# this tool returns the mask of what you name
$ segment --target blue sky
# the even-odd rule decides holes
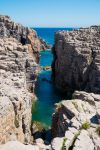
[[[19,22],[27,26],[40,27],[74,27],[87,26],[99,24],[100,26],[100,0],[0,0],[0,14],[5,15],[10,15],[14,21]]]

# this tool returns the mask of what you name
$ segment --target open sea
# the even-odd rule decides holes
[[[35,89],[35,93],[38,99],[34,107],[32,115],[32,120],[34,121],[38,121],[44,124],[49,127],[50,125],[51,127],[52,118],[52,114],[54,111],[54,104],[57,103],[63,99],[64,99],[64,96],[62,95],[56,90],[54,85],[50,82],[48,82],[45,80],[44,79],[51,81],[51,71],[46,71],[42,70],[38,77],[38,78]],[[59,31],[60,30],[65,30],[70,31],[74,29],[72,28],[34,28],[35,31],[36,29],[38,36],[39,36],[43,39],[49,44],[54,44],[54,36],[55,32]],[[45,51],[41,51],[40,56],[41,54],[40,61],[40,65],[43,66],[51,66],[52,60],[53,60],[53,56],[50,49]]]

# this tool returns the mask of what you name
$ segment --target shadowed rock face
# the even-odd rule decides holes
[[[56,86],[62,91],[64,92],[69,91],[71,92],[75,90],[84,90],[91,91],[96,93],[100,93],[100,26],[96,26],[88,28],[71,31],[65,31],[57,32],[55,36],[55,44],[53,49],[54,57],[55,58],[52,67],[53,65],[53,75]]]

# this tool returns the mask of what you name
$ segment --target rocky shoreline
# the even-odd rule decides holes
[[[51,142],[46,141],[44,142],[41,138],[37,138],[33,143],[33,139],[31,131],[32,104],[36,99],[34,92],[35,84],[40,68],[38,64],[39,60],[41,47],[45,49],[46,45],[41,41],[36,32],[12,21],[9,16],[0,16],[0,145],[0,150],[16,150],[20,149],[25,150],[79,150],[100,150],[100,26],[93,26],[89,28],[70,31],[69,32],[65,31],[57,32],[55,36],[55,44],[53,50],[54,57],[54,61],[52,66],[54,82],[56,86],[60,91],[72,94],[72,100],[64,100],[57,104],[52,119],[52,134],[53,138]]]

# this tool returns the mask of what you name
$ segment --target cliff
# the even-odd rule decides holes
[[[41,47],[40,42],[36,34],[36,32],[22,26],[11,21],[9,17],[5,16],[0,16],[0,144],[6,143],[7,141],[12,140],[18,140],[24,143],[30,143],[31,141],[31,133],[30,129],[31,125],[31,112],[32,104],[36,99],[35,95],[34,94],[34,88],[37,77],[39,70],[39,65],[37,64],[39,57],[39,52]]]
[[[93,92],[98,93],[100,93],[100,26],[93,26],[89,28],[84,28],[76,30],[70,31],[61,31],[56,33],[55,38],[55,44],[53,50],[54,55],[53,70],[53,75],[56,86],[58,88],[64,92],[72,92],[75,90],[84,90]]]
[[[13,22],[9,16],[6,16],[0,15],[0,37],[11,37],[15,38],[21,43],[23,44],[21,45],[29,44],[29,48],[32,53],[33,54],[35,54],[33,55],[37,57],[36,59],[38,63],[39,59],[39,54],[40,50],[44,50],[50,48],[50,46],[45,43],[41,38],[39,38],[35,30],[33,30],[27,27],[25,27],[18,23],[15,23],[14,20]]]
[[[55,34],[55,44],[53,50],[54,60],[52,66],[54,83],[59,90],[63,92],[73,94],[71,100],[64,100],[59,103],[55,104],[55,112],[52,118],[52,133],[54,138],[51,144],[52,150],[61,150],[59,149],[68,150],[99,150],[100,148],[100,26],[93,26],[89,28],[82,28],[77,30],[69,31],[60,31]]]

